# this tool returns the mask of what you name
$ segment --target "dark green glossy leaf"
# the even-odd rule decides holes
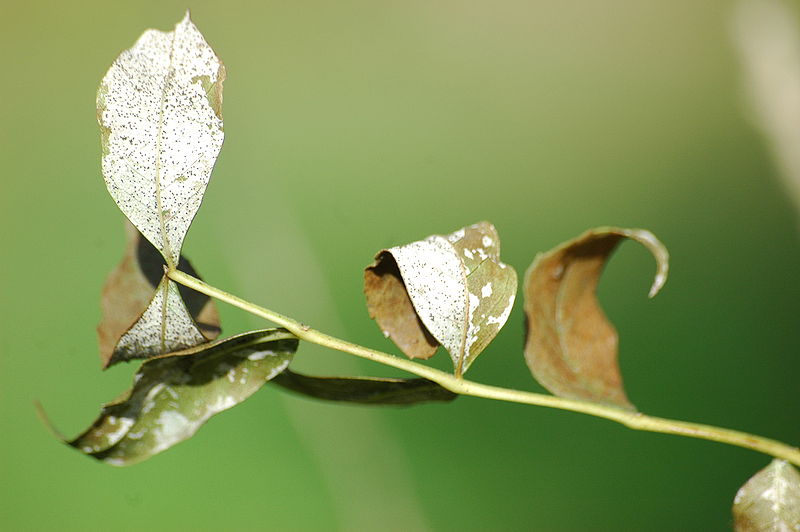
[[[272,379],[273,383],[300,394],[323,400],[376,405],[410,405],[428,402],[448,402],[454,400],[458,395],[429,380],[421,378],[403,379],[320,377],[309,376],[293,372],[287,369]]]
[[[246,333],[205,345],[159,357],[145,362],[135,376],[133,388],[116,400],[104,406],[99,417],[88,430],[68,444],[106,463],[119,466],[137,463],[190,437],[212,416],[242,402],[288,366],[298,345],[298,339],[283,329],[269,329]]]

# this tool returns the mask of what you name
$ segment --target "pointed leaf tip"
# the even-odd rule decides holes
[[[669,269],[669,254],[667,249],[663,244],[652,232],[642,229],[619,229],[621,234],[644,245],[651,253],[656,261],[657,268],[656,273],[648,294],[649,299],[655,297],[660,291],[667,281]],[[608,228],[613,231],[613,228]]]
[[[603,313],[596,296],[596,289],[605,263],[621,240],[628,238],[641,243],[653,254],[657,262],[657,272],[649,293],[652,298],[663,286],[668,274],[668,254],[666,249],[654,235],[646,230],[603,227],[592,230],[545,253],[538,254],[526,273],[523,291],[527,321],[525,356],[528,366],[536,380],[555,395],[611,405],[630,410],[636,410],[625,394],[618,364],[618,338],[616,330]]]
[[[734,499],[733,512],[736,532],[771,532],[800,530],[800,473],[786,461],[776,459],[745,483],[738,491]]]
[[[155,294],[141,317],[124,333],[115,347],[109,365],[119,362],[135,359],[150,358],[167,353],[196,346],[207,342],[207,340],[190,314],[175,282],[164,275],[156,289]]]
[[[406,355],[412,358],[427,358],[433,355],[440,343],[450,353],[457,376],[463,374],[499,331],[506,322],[515,299],[517,283],[516,272],[499,260],[499,237],[493,224],[481,222],[444,236],[433,235],[423,240],[381,251],[376,256],[376,261],[365,270],[365,291],[369,312],[386,336],[390,337]]]
[[[102,170],[109,192],[121,210],[164,257],[170,266],[177,264],[182,245],[190,224],[199,207],[224,137],[221,115],[222,85],[225,75],[224,67],[190,19],[188,12],[171,33],[148,29],[131,48],[121,53],[103,78],[97,97],[97,116],[101,128]]]

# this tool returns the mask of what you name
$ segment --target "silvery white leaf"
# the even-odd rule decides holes
[[[463,263],[448,240],[440,235],[434,235],[423,240],[386,250],[394,256],[407,291],[416,312],[424,325],[434,338],[440,342],[451,355],[455,361],[464,348],[467,325],[467,302],[466,271]]]
[[[102,133],[102,170],[109,192],[125,215],[160,252],[170,266],[177,264],[184,237],[199,207],[224,137],[221,110],[224,67],[191,21],[188,13],[172,32],[147,30],[132,48],[121,53],[102,80],[97,97],[97,115]]]

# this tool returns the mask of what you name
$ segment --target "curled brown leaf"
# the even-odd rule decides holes
[[[556,395],[569,398],[587,400],[631,410],[635,409],[626,396],[618,364],[618,338],[616,330],[606,317],[596,297],[596,289],[604,266],[618,244],[626,238],[640,242],[655,256],[658,268],[649,296],[653,297],[666,281],[668,269],[668,254],[665,247],[647,230],[602,227],[590,230],[580,236],[536,257],[526,273],[524,291],[527,326],[525,348],[526,361],[533,375],[543,386]]]

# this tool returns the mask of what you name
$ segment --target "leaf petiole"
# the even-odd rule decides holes
[[[173,281],[225,302],[283,327],[300,339],[405,371],[432,381],[457,394],[545,407],[581,413],[617,422],[631,429],[677,435],[724,443],[753,450],[800,465],[800,449],[775,440],[739,431],[708,425],[656,417],[590,402],[487,385],[463,379],[442,371],[340,339],[316,330],[291,318],[244,300],[208,284],[179,270],[173,269],[166,273]]]

